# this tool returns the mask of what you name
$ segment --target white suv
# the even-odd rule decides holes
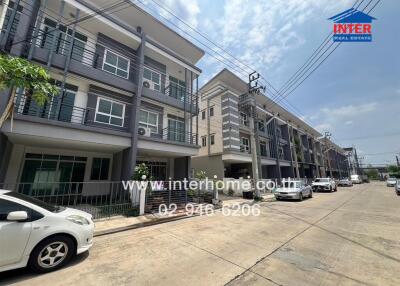
[[[323,191],[336,192],[337,190],[337,186],[335,180],[334,180],[330,178],[316,178],[312,183],[312,188],[314,192]]]
[[[55,270],[63,266],[75,255],[87,251],[92,245],[94,226],[91,215],[85,212],[73,209],[54,206],[28,196],[18,193],[0,189],[0,272],[13,269],[24,267],[28,265],[36,272],[47,272]]]

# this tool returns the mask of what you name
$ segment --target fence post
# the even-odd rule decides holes
[[[111,188],[109,202],[109,206],[108,217],[111,217],[111,212],[112,200],[114,188],[114,182],[111,182]]]
[[[144,215],[145,211],[146,195],[146,190],[140,189],[139,188],[140,194],[139,209],[139,213],[140,215]]]

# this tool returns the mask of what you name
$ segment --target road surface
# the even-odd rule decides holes
[[[0,273],[0,284],[5,285],[166,285],[370,285],[400,285],[400,199],[392,188],[388,188],[382,183],[370,183],[347,188],[341,188],[335,193],[316,193],[313,198],[299,202],[269,202],[261,203],[261,216],[224,216],[219,212],[212,216],[197,217],[160,225],[95,238],[95,245],[88,255],[77,257],[67,268],[45,275],[35,275],[25,269]]]

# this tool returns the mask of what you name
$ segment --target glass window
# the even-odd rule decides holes
[[[124,124],[124,122],[125,104],[99,97],[98,100],[96,109],[95,122],[98,122],[122,127]]]
[[[124,78],[128,78],[129,76],[129,67],[130,63],[129,59],[126,58],[111,51],[107,49],[105,51],[103,63],[103,70]]]
[[[110,159],[108,158],[93,158],[92,165],[91,176],[91,180],[108,180],[108,176],[110,164]]]
[[[267,156],[267,150],[266,143],[264,142],[260,142],[260,155],[263,156]]]
[[[214,116],[214,107],[210,107],[209,111],[209,115],[210,117]]]
[[[55,52],[64,55],[68,54],[71,41],[73,44],[72,55],[72,59],[82,62],[84,57],[85,48],[87,40],[87,36],[76,31],[75,32],[74,39],[72,36],[73,30],[63,25],[59,25],[59,31],[55,30],[57,23],[49,18],[45,18],[43,23],[43,27],[41,32],[38,33],[41,35],[40,42],[40,46],[43,48],[49,49],[51,48],[54,36],[58,33],[58,38],[54,46],[55,48]]]
[[[150,128],[152,133],[158,133],[158,122],[159,114],[154,112],[152,112],[145,110],[140,110],[140,113],[139,126],[146,128]]]
[[[240,113],[240,123],[243,125],[247,126],[248,124],[247,114],[243,113]]]
[[[149,84],[149,88],[154,90],[161,91],[161,75],[160,73],[150,69],[146,67],[144,67],[144,76],[143,74],[144,79],[145,79],[143,84],[146,85],[145,81],[146,82]]]
[[[14,192],[10,192],[5,194],[7,196],[19,199],[35,205],[44,209],[51,212],[57,212],[61,210],[61,208],[57,206],[53,205],[47,203],[32,197],[24,195],[20,193]],[[1,206],[0,209],[2,209]],[[1,217],[1,213],[0,215]]]
[[[185,140],[185,128],[183,120],[176,118],[178,119],[174,119],[170,118],[169,120],[168,118],[168,140],[170,140],[180,142],[184,142]]]
[[[242,137],[241,139],[241,143],[240,150],[241,152],[245,152],[249,153],[250,149],[249,143],[249,139],[245,137]]]
[[[9,23],[10,18],[12,13],[15,8],[15,4],[13,1],[9,1],[5,16],[2,29],[3,29],[3,33],[6,30]],[[18,5],[18,8],[13,22],[11,27],[10,32],[11,35],[15,35],[19,21],[20,21],[21,11],[22,13],[23,7],[20,5]]]
[[[29,208],[14,202],[2,199],[0,199],[0,221],[6,221],[7,219],[7,217],[10,212],[19,211],[25,211],[28,213],[28,217],[30,213],[30,209]]]
[[[84,177],[86,162],[85,164],[86,158],[80,157],[54,155],[42,154],[33,154],[27,153],[25,156],[25,161],[20,181],[21,183],[18,192],[32,196],[42,196],[57,195],[65,193],[80,193],[82,188],[82,184]]]
[[[206,112],[204,111],[202,111],[202,119],[203,121],[206,117]]]
[[[205,147],[207,144],[207,136],[203,136],[202,139],[202,147]]]
[[[215,135],[210,135],[210,144],[213,145],[215,144]]]
[[[170,96],[180,100],[183,101],[184,101],[186,93],[186,83],[183,81],[176,78],[172,76],[169,76],[169,84],[170,90],[169,94]]]

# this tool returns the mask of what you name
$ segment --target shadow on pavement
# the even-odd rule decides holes
[[[38,274],[31,271],[30,268],[26,267],[26,268],[17,269],[3,272],[0,273],[0,286],[5,285],[9,285],[13,283],[16,283],[31,279],[40,275],[47,275],[45,274]],[[79,255],[72,258],[70,262],[70,263],[64,267],[59,270],[64,269],[69,267],[74,266],[82,262],[89,256],[89,252],[85,252],[85,253]]]

